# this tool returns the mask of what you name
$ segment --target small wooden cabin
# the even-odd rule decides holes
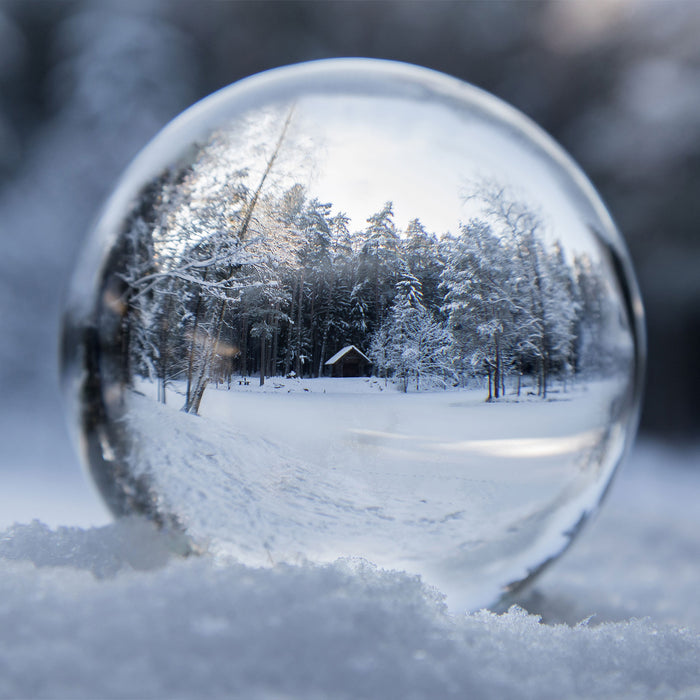
[[[368,369],[371,364],[371,360],[357,348],[353,345],[347,345],[325,362],[325,366],[329,368],[333,377],[359,377],[367,375]]]

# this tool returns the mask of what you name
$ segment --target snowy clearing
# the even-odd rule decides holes
[[[369,378],[286,380],[273,378],[260,387],[252,383],[206,392],[199,417],[182,413],[174,400],[165,406],[141,395],[130,395],[126,426],[136,438],[130,463],[136,475],[147,477],[162,513],[176,516],[195,539],[212,550],[232,554],[243,563],[255,566],[306,560],[329,562],[341,556],[362,557],[380,566],[416,573],[447,594],[452,609],[473,609],[493,603],[507,585],[525,579],[530,571],[565,547],[580,518],[593,509],[624,444],[621,425],[606,430],[606,418],[619,387],[613,382],[601,382],[560,394],[557,401],[528,400],[485,403],[482,390],[401,393]]]

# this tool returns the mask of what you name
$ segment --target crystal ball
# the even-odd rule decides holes
[[[253,76],[205,98],[169,124],[137,157],[113,191],[85,246],[69,295],[63,333],[63,380],[70,416],[87,471],[114,515],[142,514],[185,535],[195,548],[234,557],[250,566],[352,559],[417,575],[443,593],[453,610],[470,610],[511,600],[542,568],[563,552],[601,500],[636,430],[644,346],[641,302],[625,245],[593,187],[566,153],[524,115],[476,87],[426,69],[388,61],[341,59],[295,65]]]

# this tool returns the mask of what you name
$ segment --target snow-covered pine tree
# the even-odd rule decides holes
[[[438,385],[445,387],[453,372],[452,353],[452,337],[445,325],[435,320],[432,314],[424,306],[420,281],[405,268],[403,274],[396,286],[396,296],[385,321],[374,335],[370,347],[370,354],[380,375],[398,380],[402,389],[406,393],[411,382],[415,383],[416,390]]]
[[[602,377],[611,375],[630,362],[632,351],[629,342],[625,340],[629,331],[623,318],[614,302],[614,293],[610,286],[610,276],[605,274],[601,261],[594,262],[588,254],[582,252],[574,260],[574,276],[577,302],[576,335],[574,350],[576,372],[584,377]]]
[[[402,260],[413,275],[421,281],[424,307],[438,314],[443,302],[441,293],[439,289],[444,262],[440,245],[435,235],[427,231],[419,219],[415,218],[409,222],[402,243]]]
[[[547,249],[542,256],[543,278],[543,302],[545,307],[546,333],[549,345],[549,368],[551,373],[556,372],[565,382],[572,372],[575,363],[574,352],[576,340],[576,328],[579,306],[576,296],[570,267],[565,258],[561,244],[556,240],[548,251]]]
[[[488,399],[499,398],[505,388],[505,375],[513,360],[513,351],[517,344],[518,330],[516,323],[517,313],[517,276],[514,269],[513,252],[507,241],[496,235],[487,223],[477,220],[472,220],[461,227],[459,236],[452,240],[442,277],[442,288],[445,293],[444,312],[454,339],[456,357],[460,357],[461,371],[488,376]]]
[[[338,213],[328,219],[330,242],[326,264],[323,268],[317,269],[315,276],[318,280],[317,285],[320,289],[317,306],[317,331],[313,354],[317,377],[322,375],[325,362],[328,358],[329,348],[342,347],[348,339],[349,324],[351,271],[349,266],[352,250],[350,243],[348,226],[349,218],[344,213]],[[318,279],[318,272],[323,272],[323,278]]]
[[[183,284],[177,273],[183,271],[182,247],[175,244],[169,232],[174,224],[174,214],[186,198],[181,186],[191,169],[186,168],[180,171],[170,170],[163,173],[142,194],[139,208],[135,211],[124,236],[125,258],[122,264],[124,281],[127,287],[123,295],[126,313],[123,318],[124,338],[128,351],[122,354],[128,360],[127,373],[129,384],[137,374],[157,381],[158,401],[165,402],[168,385],[182,368],[182,345],[172,341],[182,335],[171,332],[180,327],[188,312],[186,296],[179,294]]]
[[[400,251],[401,243],[393,219],[393,202],[386,202],[380,211],[368,218],[368,225],[362,238],[363,242],[358,254],[357,269],[357,279],[352,293],[358,300],[358,308],[362,308],[365,314],[363,320],[369,333],[373,332],[382,324],[395,293],[395,287],[400,270]]]
[[[549,277],[551,272],[546,263],[547,252],[544,242],[544,222],[529,204],[516,198],[503,187],[491,182],[480,183],[473,197],[481,203],[485,214],[497,235],[502,238],[513,251],[513,260],[515,264],[514,277],[517,281],[518,315],[518,355],[515,362],[526,372],[534,366],[538,382],[538,394],[546,399],[549,379],[557,344],[559,328],[554,306],[548,302],[548,293],[557,286]]]

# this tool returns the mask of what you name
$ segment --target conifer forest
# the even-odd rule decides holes
[[[476,182],[463,196],[477,202],[479,214],[456,224],[453,231],[435,233],[421,223],[420,201],[408,226],[397,226],[391,200],[369,217],[359,231],[343,210],[343,202],[324,202],[310,195],[307,187],[288,176],[275,179],[285,145],[289,116],[254,169],[241,164],[225,132],[216,132],[185,166],[165,171],[145,190],[128,220],[117,262],[121,308],[122,377],[127,385],[142,377],[157,383],[160,402],[182,401],[184,411],[197,414],[206,386],[223,384],[234,390],[242,381],[262,384],[271,377],[319,377],[329,375],[328,359],[340,350],[352,345],[369,359],[366,372],[404,392],[483,386],[485,400],[525,392],[546,398],[554,385],[617,373],[630,356],[625,324],[603,257],[565,249],[540,212],[496,182]]]

